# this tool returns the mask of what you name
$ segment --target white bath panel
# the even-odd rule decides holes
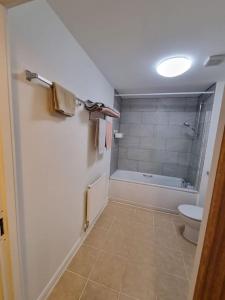
[[[198,197],[198,192],[191,190],[168,186],[163,186],[159,184],[146,184],[141,182],[142,177],[140,172],[140,182],[129,182],[129,177],[125,180],[118,179],[120,180],[115,179],[115,175],[110,181],[109,195],[110,199],[113,199],[122,202],[128,203],[142,207],[155,209],[170,212],[177,213],[177,207],[181,204],[191,204],[195,205]]]

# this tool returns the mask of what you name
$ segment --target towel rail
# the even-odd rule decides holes
[[[47,79],[43,77],[37,73],[32,72],[28,70],[25,71],[26,76],[26,80],[31,81],[34,79],[36,79],[43,82],[44,83],[50,86],[54,85],[53,84],[52,82]],[[80,106],[81,104],[85,104],[85,101],[77,97],[76,96],[76,100],[79,102]]]
[[[92,113],[98,111],[96,110],[100,109],[99,113],[105,117],[106,116],[117,118],[120,116],[119,112],[116,110],[111,108],[104,105],[104,103],[98,102],[93,102],[89,100],[87,100],[85,101],[77,97],[76,98],[77,102],[78,100],[79,105],[84,104],[85,108],[89,111],[90,117]],[[51,87],[53,84],[53,82],[52,82],[47,79],[43,77],[37,73],[32,72],[28,70],[25,71],[26,79],[26,80],[31,81],[34,79],[36,79],[46,84]],[[91,102],[95,107],[93,111],[93,107],[89,107]],[[93,118],[96,119],[96,118],[97,117]]]

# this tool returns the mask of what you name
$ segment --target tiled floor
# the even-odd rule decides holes
[[[130,206],[119,204],[111,201],[102,214],[83,245],[78,252],[50,296],[49,300],[147,300],[185,300],[188,292],[189,279],[190,279],[196,247],[192,244],[183,239],[180,233],[180,224],[178,216],[135,208]]]

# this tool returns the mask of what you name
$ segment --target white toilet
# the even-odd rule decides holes
[[[184,223],[185,227],[183,233],[184,238],[185,238],[195,244],[197,244],[198,240],[199,232],[202,219],[203,215],[203,208],[198,206],[190,205],[179,205],[178,208],[179,213]]]

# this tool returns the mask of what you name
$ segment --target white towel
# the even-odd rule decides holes
[[[98,129],[98,150],[99,154],[103,154],[105,150],[106,134],[106,121],[103,119],[98,119],[98,125],[97,123]]]

